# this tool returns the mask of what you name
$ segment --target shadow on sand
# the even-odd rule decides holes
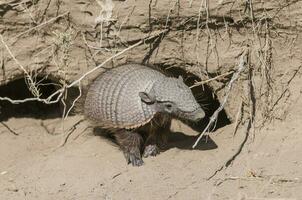
[[[187,135],[181,132],[170,132],[168,136],[168,142],[167,146],[164,150],[164,151],[172,148],[176,148],[184,150],[210,150],[215,149],[218,147],[216,143],[208,136],[207,138],[203,138],[196,147],[195,149],[191,149],[198,136],[193,136]],[[117,146],[117,144],[115,140],[113,135],[108,131],[98,128],[94,128],[93,130],[93,134],[102,138],[106,140],[115,146]]]
[[[194,149],[192,149],[193,144],[194,144],[198,137],[199,136],[190,136],[185,134],[181,132],[172,132],[169,134],[168,141],[168,149],[177,147],[176,148],[185,150],[210,150],[215,149],[218,147],[216,143],[208,136],[207,138],[203,138]]]

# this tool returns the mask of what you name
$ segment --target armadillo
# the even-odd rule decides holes
[[[159,70],[142,65],[136,64],[125,64],[109,70],[100,75],[92,84],[89,88],[86,98],[84,108],[85,115],[98,126],[104,129],[110,130],[114,135],[117,141],[124,153],[127,162],[135,166],[139,166],[143,164],[142,155],[145,157],[157,155],[160,151],[159,147],[160,143],[164,141],[164,136],[169,130],[172,117],[188,120],[195,121],[202,119],[205,115],[204,111],[197,102],[188,86],[183,81],[182,77],[176,78],[167,76]]]

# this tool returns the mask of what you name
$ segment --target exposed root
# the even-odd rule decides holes
[[[234,73],[234,71],[229,71],[231,72],[227,72],[223,74],[217,76],[206,80],[194,83],[194,85],[189,87],[191,88],[191,89],[198,86],[202,85],[207,84],[212,81],[219,79],[226,76],[230,75]]]
[[[236,119],[234,123],[233,138],[236,134],[238,129],[241,122],[242,122],[243,114],[243,101],[241,101],[239,105],[238,110],[236,117]]]
[[[12,38],[12,40],[14,40],[25,34],[42,27],[43,26],[52,22],[54,22],[58,19],[63,17],[69,14],[69,11],[64,13],[60,15],[58,15],[58,16],[47,21],[40,24],[25,31]]]
[[[247,141],[249,137],[250,130],[252,126],[252,120],[250,119],[248,119],[247,123],[247,127],[245,133],[245,137],[241,144],[240,145],[235,153],[222,165],[216,170],[215,171],[212,175],[207,178],[207,180],[209,180],[213,178],[215,176],[221,171],[224,170],[229,167],[241,152]]]
[[[240,60],[237,71],[233,74],[232,78],[228,84],[225,92],[225,96],[220,106],[213,114],[210,118],[210,120],[208,124],[201,134],[200,134],[198,138],[192,147],[193,148],[195,148],[196,147],[198,143],[206,132],[209,131],[213,124],[217,121],[218,115],[223,109],[227,101],[234,82],[237,80],[242,71],[246,68],[248,60],[248,58],[247,58],[249,54],[248,49],[245,49],[240,58]]]
[[[9,127],[6,123],[2,122],[0,122],[5,128],[9,130],[9,132],[17,136],[20,134],[17,133]]]
[[[261,181],[261,182],[265,181],[269,181],[271,185],[272,184],[276,184],[293,183],[301,183],[302,181],[300,178],[287,178],[281,177],[265,176],[259,175],[261,176],[254,176],[240,177],[234,176],[225,178],[222,180],[218,180],[215,184],[215,186],[219,186],[226,182],[227,181],[241,180],[242,181]]]
[[[73,125],[69,130],[65,137],[64,138],[63,142],[57,147],[59,148],[65,146],[65,145],[67,142],[69,138],[76,129],[78,125],[84,121],[86,120],[82,119],[80,120]],[[85,128],[84,132],[86,130]]]

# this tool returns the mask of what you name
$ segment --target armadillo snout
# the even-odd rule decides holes
[[[196,111],[184,113],[184,116],[183,114],[182,118],[193,121],[197,122],[198,121],[204,118],[205,117],[205,113],[203,109],[201,108],[197,108],[199,109],[194,110]]]
[[[204,113],[203,109],[200,108],[198,109],[194,112],[193,119],[194,121],[198,121],[204,118],[205,116],[205,111]]]

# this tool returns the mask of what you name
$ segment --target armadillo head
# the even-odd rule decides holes
[[[155,82],[151,91],[147,92],[139,92],[142,101],[150,105],[150,106],[154,106],[156,111],[163,113],[167,113],[180,118],[194,121],[198,121],[203,118],[205,115],[204,111],[196,101],[190,89],[183,81],[181,75],[178,79],[174,78],[167,77],[159,81]]]

